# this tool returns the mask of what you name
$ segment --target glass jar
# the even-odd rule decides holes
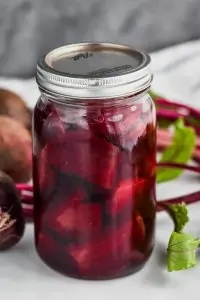
[[[155,212],[156,208],[155,195],[156,135],[155,107],[148,93],[152,78],[150,70],[150,59],[148,55],[121,45],[88,43],[65,46],[52,51],[39,61],[37,75],[37,81],[42,94],[35,107],[33,123],[33,173],[35,208],[34,224],[35,228],[35,243],[37,251],[42,260],[54,269],[66,275],[78,278],[91,279],[106,279],[120,277],[133,273],[140,269],[148,259],[152,251],[154,242]]]

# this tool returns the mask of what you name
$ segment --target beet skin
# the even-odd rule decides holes
[[[5,89],[0,89],[0,115],[3,115],[8,116],[18,121],[24,125],[28,130],[31,130],[31,124],[32,114],[30,110],[23,99],[18,95],[15,93]]]
[[[26,182],[31,179],[32,161],[32,142],[31,137],[29,132],[22,124],[15,120],[9,117],[0,116],[0,169],[10,176],[14,181],[18,183],[22,182]]]
[[[25,222],[21,205],[20,197],[13,181],[9,176],[4,173],[0,171],[0,251],[2,251],[10,248],[20,241],[23,235],[25,226]]]

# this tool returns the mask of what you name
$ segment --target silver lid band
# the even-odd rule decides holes
[[[118,97],[135,93],[137,93],[149,87],[152,81],[152,72],[150,66],[151,61],[149,55],[132,49],[126,46],[111,44],[101,44],[85,43],[83,44],[78,44],[65,46],[52,51],[39,61],[37,68],[37,83],[42,90],[50,91],[52,93],[77,98],[105,98]],[[73,62],[74,57],[78,57],[78,52],[80,56],[80,62],[78,61]],[[76,72],[73,73],[73,66]],[[87,58],[92,55],[94,57]],[[86,57],[83,56],[87,53]],[[97,74],[101,76],[95,76]]]

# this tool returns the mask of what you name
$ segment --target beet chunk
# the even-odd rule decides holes
[[[64,252],[64,251],[57,243],[57,242],[46,233],[40,233],[37,238],[36,241],[36,247],[38,251],[41,258],[46,262],[54,269],[64,273],[67,271],[69,275],[73,276],[78,274],[78,270],[77,265],[73,258],[68,254]]]
[[[120,152],[119,166],[118,175],[118,181],[120,181],[124,179],[131,179],[137,177],[137,167],[136,169],[132,162],[132,156],[130,151],[129,151],[124,150]]]
[[[0,119],[0,169],[6,173],[16,182],[24,182],[28,181],[31,177],[32,165],[32,143],[30,134],[26,128],[21,124],[17,121],[9,117],[1,116]]]
[[[70,134],[66,134],[65,144],[48,145],[48,160],[50,164],[56,167],[67,174],[73,174],[91,183],[98,185],[103,188],[107,189],[112,188],[115,181],[117,167],[118,163],[119,153],[119,149],[107,141],[97,137],[90,137],[86,130],[86,133],[81,134],[80,132],[70,132]]]
[[[63,121],[61,118],[59,109],[54,107],[51,103],[51,102],[46,101],[42,101],[36,104],[33,116],[34,118],[34,130],[35,140],[34,138],[35,144],[37,141],[37,145],[36,150],[37,152],[37,148],[42,148],[47,144],[54,142],[54,143],[58,142],[62,142],[62,139],[64,138],[65,128],[66,130],[65,125],[68,129],[68,127]]]
[[[38,161],[35,162],[36,167],[37,165],[37,170],[34,171],[37,172],[37,179],[42,199],[47,201],[49,196],[50,196],[57,186],[56,187],[57,183],[56,171],[49,165],[48,160],[48,154],[45,147],[41,151],[40,155],[36,156],[34,156],[34,159]]]
[[[120,147],[123,147],[124,140],[124,136],[127,132],[132,131],[142,112],[142,108],[141,104],[136,104],[138,105],[129,106],[122,108],[103,109],[93,110],[88,107],[88,113],[87,117],[88,119],[88,123],[92,133],[98,136],[106,138],[107,140]],[[125,139],[125,142],[130,142]],[[132,136],[131,139],[132,142]]]
[[[31,116],[32,114],[30,110],[23,99],[18,95],[15,93],[5,89],[0,89],[0,115],[3,115],[8,116],[14,119],[19,122],[25,127],[29,130],[31,130],[31,121],[32,117]]]
[[[46,119],[44,120],[42,130],[42,134],[43,140],[47,143],[58,141],[59,142],[60,140],[61,142],[64,137],[65,130],[64,125],[61,120],[57,111],[55,111],[57,110],[52,108],[51,111]]]
[[[5,250],[11,247],[17,243],[22,237],[24,232],[25,222],[18,192],[15,187],[14,183],[10,177],[4,173],[0,171],[0,250]]]
[[[141,114],[141,105],[133,105],[135,106],[130,106],[117,108],[117,107],[109,109],[104,108],[100,109],[94,109],[89,107],[88,109],[87,116],[88,123],[90,128],[92,132],[98,136],[102,136],[107,137],[114,135],[119,135],[123,134],[130,129]]]
[[[126,179],[128,180],[122,180],[119,184],[113,197],[109,204],[110,204],[110,211],[113,216],[120,214],[124,209],[131,210],[133,210],[135,206],[136,207],[138,199],[137,198],[137,192],[141,190],[141,194],[145,184],[145,180],[143,179],[134,179],[136,180],[130,179]]]
[[[133,248],[138,250],[141,251],[144,249],[146,234],[146,229],[144,221],[142,217],[139,213],[135,211],[133,214],[133,233],[132,238]]]
[[[76,187],[78,188],[71,193],[62,195],[63,199],[59,199],[57,194],[55,197],[56,201],[52,198],[52,202],[47,207],[46,211],[43,212],[42,223],[44,227],[52,228],[52,229],[59,240],[68,242],[70,240],[76,241],[85,240],[89,238],[94,234],[101,230],[102,217],[101,204],[88,204],[84,201],[87,196],[86,190],[80,187]]]
[[[56,218],[56,222],[60,228],[64,229],[64,230],[76,232],[80,233],[82,235],[89,235],[93,232],[97,232],[101,227],[101,208],[99,204],[82,204],[74,202],[72,202],[67,208],[60,212],[60,215]]]
[[[132,151],[137,144],[138,141],[140,137],[142,137],[146,132],[146,125],[139,117],[133,125],[132,128],[123,135],[119,136],[118,143],[119,146],[123,149],[130,151]]]
[[[99,277],[106,275],[105,272],[109,272],[109,269],[114,270],[118,269],[128,262],[128,261],[131,256],[132,249],[131,246],[132,226],[132,222],[128,222],[118,229],[114,228],[115,229],[105,232],[101,237],[97,237],[97,239],[85,244],[81,246],[75,246],[71,245],[67,246],[66,250],[74,259],[77,263],[79,267],[79,272],[84,275],[89,276],[92,272],[97,273]]]

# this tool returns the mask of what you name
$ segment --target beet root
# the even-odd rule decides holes
[[[21,124],[17,121],[9,117],[0,116],[0,169],[6,173],[16,182],[26,182],[31,179],[32,161],[32,143],[30,134],[26,128]]]
[[[0,171],[0,251],[5,250],[15,245],[22,237],[24,232],[25,222],[22,209],[21,204],[20,198],[13,181],[9,176],[4,173]]]
[[[32,115],[31,111],[28,107],[25,102],[20,96],[15,93],[5,89],[0,89],[0,115],[5,115],[10,117],[18,121],[24,125],[28,130],[31,130],[31,123]]]

